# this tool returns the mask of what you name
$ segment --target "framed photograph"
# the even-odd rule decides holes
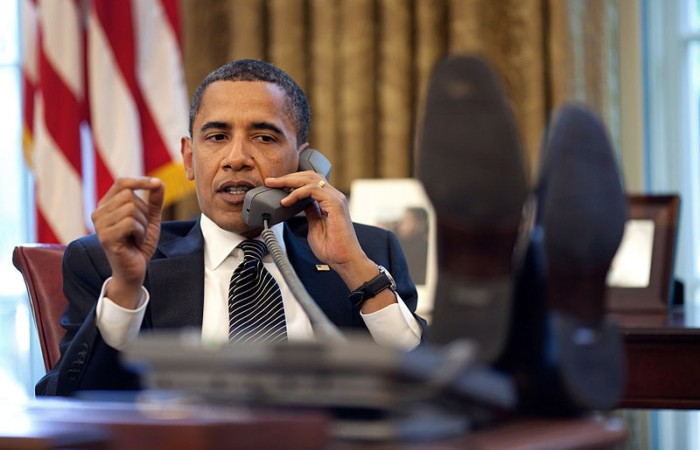
[[[622,241],[608,273],[608,296],[607,307],[610,312],[661,312],[667,309],[671,300],[680,203],[679,195],[629,195],[629,215]]]
[[[417,289],[419,299],[417,311],[419,315],[429,321],[432,313],[434,287],[436,279],[435,221],[433,209],[421,183],[414,179],[359,179],[352,182],[349,200],[350,213],[353,221],[381,227],[394,232],[398,239],[408,264],[409,271]]]

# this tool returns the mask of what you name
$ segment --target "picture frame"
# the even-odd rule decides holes
[[[421,183],[415,178],[388,179],[357,179],[352,182],[349,198],[349,207],[351,216],[354,222],[376,226],[393,232],[397,238],[404,254],[410,274],[415,284],[419,299],[416,312],[429,322],[431,321],[437,275],[436,250],[436,225],[435,213]]]
[[[678,194],[656,195],[628,194],[628,219],[623,240],[613,261],[608,277],[608,287],[607,308],[610,313],[655,313],[667,311],[670,304],[673,291],[673,279],[680,207],[680,198]]]

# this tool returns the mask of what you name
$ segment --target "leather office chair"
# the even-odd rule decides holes
[[[56,364],[60,356],[59,344],[66,331],[60,326],[60,319],[67,305],[67,300],[63,293],[62,268],[62,262],[65,246],[58,244],[27,244],[15,247],[13,254],[13,264],[22,273],[28,292],[33,315],[37,326],[39,339],[45,366],[48,371]]]

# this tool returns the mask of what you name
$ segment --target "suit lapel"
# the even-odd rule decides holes
[[[285,223],[284,237],[287,255],[297,275],[313,299],[332,322],[341,327],[353,326],[353,317],[352,305],[347,299],[349,292],[341,278],[333,271],[319,271],[315,266],[323,264],[313,254],[306,239],[307,228],[305,219],[293,219]]]
[[[199,222],[196,222],[190,231],[184,236],[165,236],[161,241],[159,247],[160,254],[149,263],[146,285],[151,296],[150,303],[152,326],[156,328],[193,327],[201,327],[202,323],[204,291],[204,250],[203,239]]]

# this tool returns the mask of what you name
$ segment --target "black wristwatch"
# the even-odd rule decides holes
[[[361,287],[354,291],[349,295],[349,299],[354,307],[360,307],[367,300],[377,295],[384,290],[388,288],[395,292],[396,292],[396,285],[395,281],[389,272],[382,266],[378,265],[379,274],[369,281],[364,283]]]

